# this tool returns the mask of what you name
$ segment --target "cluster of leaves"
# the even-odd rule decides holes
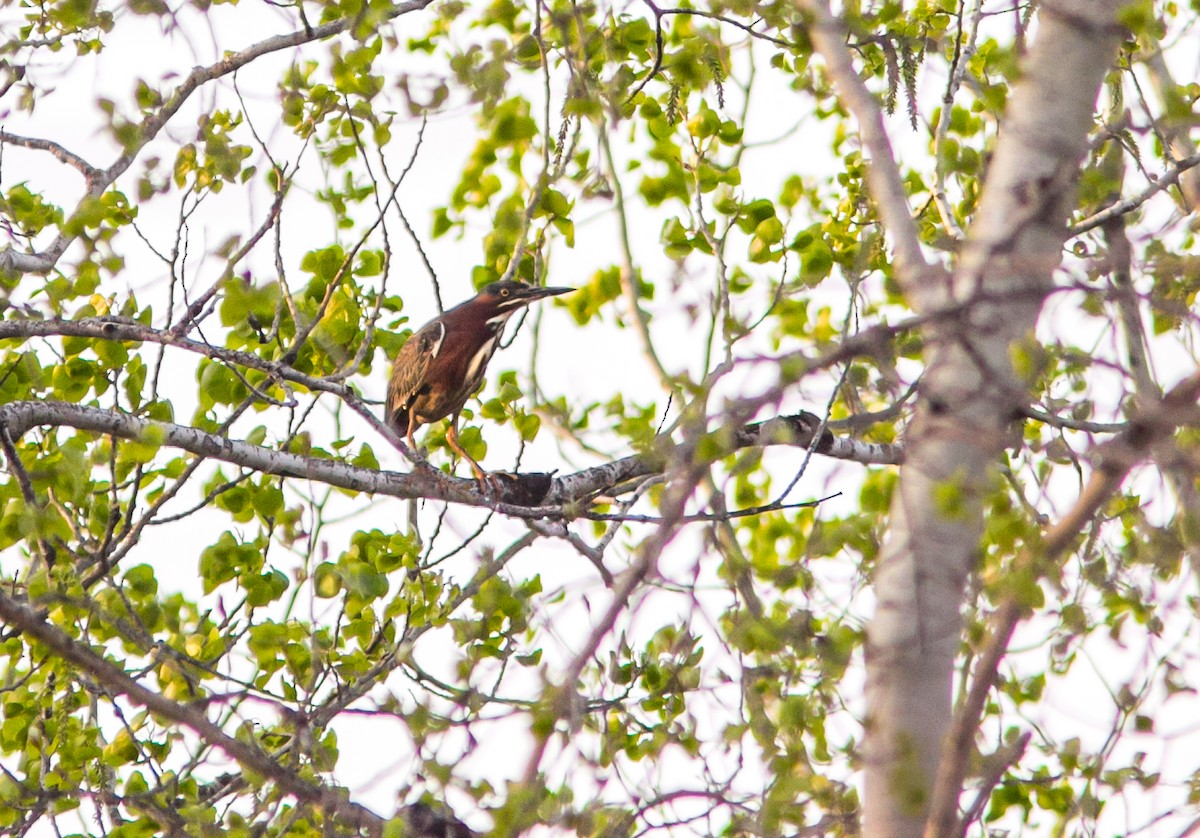
[[[370,375],[407,340],[412,283],[393,287],[397,142],[410,117],[472,109],[474,145],[427,214],[431,242],[469,245],[476,287],[506,275],[542,284],[561,249],[582,251],[584,220],[611,215],[619,232],[588,254],[589,276],[563,304],[574,321],[640,345],[656,387],[545,401],[536,383],[497,366],[459,433],[466,452],[482,461],[491,436],[532,444],[552,428],[574,452],[657,452],[663,426],[700,440],[712,496],[739,510],[775,503],[794,488],[762,451],[729,453],[726,430],[695,426],[722,392],[743,396],[732,359],[766,368],[782,394],[817,383],[834,426],[883,444],[897,440],[925,345],[918,329],[897,329],[886,345],[822,380],[811,362],[859,330],[908,316],[867,188],[868,163],[793,3],[719,2],[702,9],[607,9],[590,3],[442,2],[392,23],[396,3],[325,0],[284,10],[298,33],[344,21],[344,30],[273,77],[207,80],[218,93],[197,110],[177,109],[176,76],[136,78],[129,101],[98,100],[95,118],[121,152],[139,157],[124,179],[73,206],[51,197],[33,170],[0,190],[0,215],[16,249],[35,253],[63,235],[74,245],[49,272],[4,274],[8,320],[108,317],[169,332],[166,347],[96,338],[0,339],[0,403],[58,401],[177,422],[267,448],[378,469],[380,458],[363,435],[345,429],[338,400],[304,384]],[[554,625],[598,612],[554,573],[513,560],[533,537],[500,554],[485,546],[508,532],[494,528],[444,549],[454,513],[414,506],[407,525],[394,507],[367,522],[367,499],[178,453],[153,435],[136,441],[53,427],[15,439],[0,495],[0,571],[6,596],[18,593],[77,644],[100,653],[161,696],[204,712],[307,784],[340,786],[338,719],[349,707],[401,726],[413,760],[389,790],[407,799],[453,787],[492,812],[500,833],[545,823],[603,836],[708,819],[703,830],[776,834],[813,828],[854,833],[861,803],[850,777],[862,755],[859,696],[867,582],[879,555],[897,475],[884,467],[848,479],[849,510],[771,510],[698,527],[699,558],[663,561],[662,579],[640,591],[572,683],[557,683],[580,644]],[[1054,424],[1031,424],[984,505],[987,523],[963,641],[964,661],[980,653],[990,612],[1011,597],[1048,621],[1046,656],[1005,673],[987,713],[999,774],[983,818],[990,823],[1092,822],[1113,796],[1161,782],[1143,761],[1047,734],[1032,754],[1002,762],[1055,682],[1074,671],[1096,639],[1164,638],[1193,615],[1161,610],[1161,585],[1181,578],[1196,521],[1155,517],[1132,492],[1114,497],[1067,565],[1021,562],[1039,547],[1044,511],[1079,469],[1077,430],[1121,408],[1091,396],[1105,368],[1129,366],[1070,335],[1014,348],[1013,362]],[[14,830],[94,804],[110,835],[217,830],[230,834],[329,834],[338,818],[249,770],[232,776],[207,758],[212,747],[11,629],[0,643],[0,828]],[[937,249],[971,221],[1017,68],[1020,40],[987,28],[976,38],[961,2],[844,4],[851,45],[866,83],[929,141],[902,169],[923,242]],[[1191,335],[1196,288],[1193,230],[1138,243],[1139,291],[1155,336]],[[33,8],[0,51],[35,68],[40,49],[101,57],[121,17],[95,3],[58,2]],[[1080,177],[1081,219],[1122,191],[1122,174],[1164,154],[1137,124],[1105,124]],[[1195,691],[1176,650],[1165,649],[1162,664],[1115,690],[1113,734],[1154,731],[1148,701]],[[475,737],[475,724],[512,719],[542,747],[558,736],[571,765],[561,778],[535,764],[532,784]],[[188,265],[189,224],[221,226],[207,207],[232,197],[251,207],[283,207]],[[606,546],[598,560],[610,571],[636,561],[651,525],[569,522],[569,532]],[[197,1],[178,14],[153,1],[125,5],[174,35],[211,18],[226,33],[220,5]],[[1081,318],[1100,329],[1115,321],[1119,288],[1080,267]],[[787,87],[803,139],[768,140],[755,109]],[[1181,10],[1145,0],[1126,14],[1132,40],[1159,37]],[[289,213],[307,198],[331,215],[327,228],[304,230],[300,252],[284,251]],[[53,87],[32,71],[7,94],[31,123]],[[135,296],[127,262],[137,255],[161,266],[170,289]],[[289,138],[263,137],[240,85],[273,91],[268,112]],[[1166,115],[1190,118],[1196,85],[1175,88]],[[946,100],[921,101],[922,84],[967,78]],[[654,766],[676,757],[695,770],[664,783]],[[151,156],[141,152],[158,114],[172,125]],[[449,455],[443,423],[424,437],[431,456]],[[655,323],[648,310],[687,317],[686,335]],[[157,216],[181,219],[160,246],[149,226]],[[948,514],[963,503],[952,484],[938,488]],[[479,750],[491,761],[483,777],[462,765]],[[185,364],[185,336],[212,350]],[[1085,254],[1109,244],[1095,232],[1079,240]],[[796,148],[819,148],[828,161],[804,160]],[[1127,80],[1117,72],[1109,85],[1115,103]],[[774,150],[765,182],[755,157]]]

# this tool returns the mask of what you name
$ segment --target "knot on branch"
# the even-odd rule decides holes
[[[497,489],[498,500],[504,503],[527,507],[542,506],[553,484],[554,473],[533,472],[527,473],[513,473],[499,472],[492,475],[499,478]]]
[[[403,815],[406,829],[405,834],[413,838],[474,838],[477,834],[451,814],[437,809],[426,803],[418,802],[404,808]]]

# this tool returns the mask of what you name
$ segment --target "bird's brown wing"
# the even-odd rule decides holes
[[[409,431],[409,413],[414,403],[428,388],[426,377],[430,364],[437,355],[445,338],[446,328],[442,322],[434,320],[409,337],[396,356],[388,386],[386,409],[386,418],[389,424],[403,435]]]

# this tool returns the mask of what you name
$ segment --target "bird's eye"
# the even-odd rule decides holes
[[[510,293],[508,289],[501,289],[500,294],[503,297],[508,297]]]

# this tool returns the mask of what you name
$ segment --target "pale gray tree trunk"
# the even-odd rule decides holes
[[[970,303],[964,312],[927,329],[927,363],[918,410],[906,436],[906,455],[875,580],[878,605],[868,631],[865,832],[869,837],[922,835],[943,740],[951,718],[952,671],[963,633],[960,614],[966,578],[976,562],[982,528],[981,501],[1002,449],[1017,438],[1015,420],[1028,399],[1027,384],[1013,370],[1012,357],[1030,337],[1061,257],[1079,163],[1085,151],[1098,93],[1122,33],[1115,20],[1122,0],[1057,0],[1040,6],[1034,43],[1012,94],[980,206],[952,282],[949,304]]]

